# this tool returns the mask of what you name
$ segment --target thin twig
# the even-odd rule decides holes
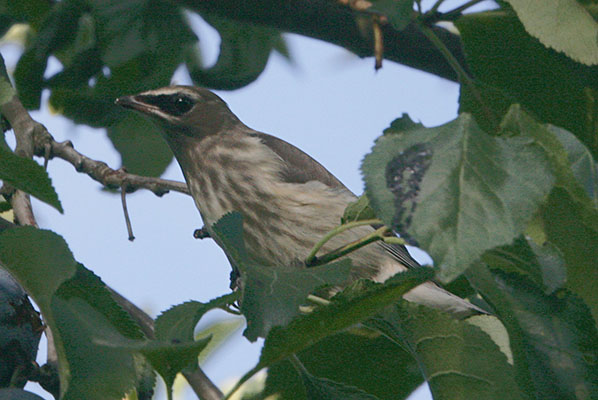
[[[382,66],[382,62],[384,55],[384,40],[382,31],[380,25],[380,20],[378,16],[373,16],[373,25],[372,25],[374,41],[375,68],[377,72]]]
[[[484,0],[470,0],[462,5],[446,13],[442,14],[441,18],[444,20],[449,21],[454,19],[462,15],[463,11],[483,1]]]
[[[126,200],[126,194],[127,188],[125,183],[121,188],[121,200],[124,216],[128,234],[128,240],[133,242],[135,238],[133,233],[132,226],[129,215]]]
[[[368,220],[354,221],[339,226],[335,228],[329,232],[318,242],[314,246],[307,257],[305,261],[306,265],[311,265],[316,257],[318,251],[333,237],[347,230],[352,229],[356,227],[368,225],[375,225],[383,223],[378,219],[370,219]]]

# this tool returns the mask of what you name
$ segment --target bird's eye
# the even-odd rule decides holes
[[[184,96],[176,96],[174,99],[174,103],[173,105],[177,115],[181,115],[186,113],[187,112],[192,108],[194,104],[192,100],[188,97]]]

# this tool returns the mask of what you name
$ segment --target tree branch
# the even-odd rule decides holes
[[[10,100],[0,106],[0,114],[9,121],[14,131],[16,140],[16,146],[15,153],[19,156],[25,158],[32,158],[34,150],[33,143],[33,130],[27,120],[28,114],[16,95]],[[4,191],[12,207],[16,221],[21,225],[38,226],[32,209],[30,196],[24,192],[5,185],[6,187]]]
[[[56,157],[64,160],[72,164],[77,171],[87,174],[93,179],[110,189],[115,189],[126,187],[127,192],[132,192],[138,189],[148,189],[158,196],[161,196],[171,190],[182,193],[189,194],[187,186],[185,183],[164,179],[137,175],[128,173],[121,169],[117,170],[110,168],[105,162],[94,160],[80,153],[74,149],[72,142],[68,141],[62,142],[56,142],[52,136],[44,126],[33,120],[30,123],[39,125],[42,129],[36,132],[34,145],[35,155],[42,157],[48,156],[52,158]]]
[[[216,14],[234,20],[277,28],[284,32],[294,33],[328,42],[342,47],[363,58],[375,56],[375,48],[371,15],[357,13],[349,7],[332,0],[176,0],[178,4],[200,13]],[[421,32],[413,23],[399,33],[389,23],[381,26],[385,59],[397,62],[457,82],[456,74],[437,49]],[[461,64],[466,65],[463,51],[459,36],[441,27],[430,27]]]

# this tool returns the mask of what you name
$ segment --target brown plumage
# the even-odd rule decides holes
[[[320,164],[299,149],[280,139],[254,130],[243,124],[220,98],[208,90],[196,87],[174,86],[148,91],[137,95],[118,98],[117,104],[136,110],[151,117],[159,126],[180,165],[194,200],[207,229],[227,212],[236,211],[243,215],[245,239],[248,252],[255,259],[266,265],[296,265],[301,263],[315,243],[327,232],[337,226],[346,206],[357,198],[343,184]],[[360,249],[348,255],[355,266],[354,276],[383,281],[398,272],[419,266],[403,246],[392,246],[379,242]],[[405,295],[405,299],[466,316],[479,311],[475,306],[429,282],[414,289]],[[334,237],[321,251],[330,251],[372,232],[373,227],[363,226]]]

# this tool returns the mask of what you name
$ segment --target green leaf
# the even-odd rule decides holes
[[[136,378],[135,363],[130,353],[115,349],[107,349],[94,343],[97,339],[107,341],[120,340],[124,337],[137,340],[143,337],[139,329],[126,312],[115,303],[106,287],[92,272],[77,264],[63,239],[54,233],[29,227],[19,227],[4,231],[0,236],[0,259],[2,263],[34,299],[40,308],[46,324],[51,328],[59,362],[61,399],[121,399],[124,393],[133,388]]]
[[[598,98],[598,68],[585,66],[575,62],[564,55],[547,48],[526,33],[523,26],[515,16],[503,11],[466,14],[455,22],[461,35],[468,64],[477,82],[485,85],[481,90],[485,104],[500,120],[502,113],[506,112],[508,103],[519,103],[541,121],[565,128],[576,135],[596,157],[598,153],[598,143],[595,139],[597,133],[598,109],[595,105]],[[469,89],[464,85],[462,89],[460,104],[460,111],[473,111],[480,122],[485,118],[485,107],[464,106],[464,95],[463,90]],[[480,123],[486,130],[487,125]]]
[[[0,388],[0,398],[4,400],[43,400],[43,398],[37,395],[27,391],[19,389],[13,388]]]
[[[537,38],[546,46],[562,52],[577,61],[589,65],[598,65],[598,24],[584,7],[577,0],[550,0],[537,3],[524,0],[507,0],[513,8],[529,34]]]
[[[571,153],[567,154],[558,134],[554,133],[555,129],[537,123],[517,107],[512,107],[502,123],[503,132],[522,133],[533,136],[549,154],[557,180],[557,189],[552,191],[539,216],[539,228],[547,240],[563,254],[567,269],[567,287],[582,297],[592,311],[594,319],[598,321],[598,292],[594,289],[598,282],[598,269],[594,268],[598,260],[598,212],[585,187],[580,184],[578,175],[574,174],[571,164]],[[591,176],[591,172],[586,171],[587,176]],[[572,148],[570,143],[566,148]]]
[[[219,308],[232,303],[238,297],[236,293],[231,293],[214,299],[207,303],[203,303],[195,301],[190,301],[174,306],[157,317],[155,324],[155,334],[157,339],[167,341],[176,341],[181,342],[194,340],[194,334],[195,326],[205,313],[215,308]]]
[[[264,70],[272,50],[280,47],[281,35],[279,31],[269,27],[254,25],[228,19],[224,17],[203,14],[202,16],[213,28],[217,30],[221,38],[220,45],[220,52],[216,64],[209,68],[205,69],[201,66],[200,60],[194,55],[188,56],[186,64],[192,79],[198,85],[221,90],[233,90],[247,85],[255,80]]]
[[[492,249],[483,256],[482,260],[493,268],[499,268],[505,271],[518,273],[529,276],[538,286],[543,287],[544,292],[548,295],[565,286],[566,276],[566,266],[561,252],[551,242],[546,242],[541,246],[536,244],[531,240],[520,237],[515,240],[513,244]]]
[[[282,266],[270,267],[257,264],[247,264],[247,269],[241,269],[241,278],[244,283],[243,296],[241,302],[241,311],[247,319],[247,327],[244,334],[249,340],[253,341],[260,337],[264,337],[274,326],[286,326],[299,312],[299,306],[305,304],[307,296],[318,288],[333,285],[341,285],[348,282],[351,269],[351,263],[349,259],[306,269]]]
[[[245,323],[244,319],[240,317],[235,317],[218,321],[211,324],[197,332],[195,336],[196,339],[211,337],[210,341],[206,347],[201,353],[198,360],[199,364],[202,365],[213,355],[223,348],[223,347]]]
[[[21,101],[26,108],[33,109],[39,108],[41,99],[41,92],[44,86],[44,73],[46,69],[48,58],[53,52],[67,46],[75,39],[77,30],[78,20],[85,11],[86,7],[85,2],[79,0],[61,1],[53,6],[44,21],[38,33],[20,58],[14,73],[15,84]]]
[[[374,211],[370,206],[369,201],[367,195],[363,194],[356,201],[352,202],[347,206],[341,219],[342,224],[355,221],[372,219],[376,218]]]
[[[439,270],[439,278],[445,283],[457,277],[486,250],[509,243],[524,231],[527,224],[552,187],[554,179],[547,155],[534,139],[524,133],[515,137],[492,137],[483,132],[468,114],[463,114],[457,120],[436,128],[417,128],[395,135],[386,134],[378,139],[371,153],[366,156],[362,165],[367,194],[376,213],[386,224],[399,232],[403,238],[419,245],[431,254]]]
[[[2,12],[12,16],[17,21],[31,24],[34,29],[39,30],[41,23],[45,18],[50,10],[51,5],[47,1],[41,0],[22,0],[20,1],[4,1],[2,5]]]
[[[334,297],[330,305],[318,308],[309,314],[296,318],[288,325],[284,327],[277,327],[270,332],[263,347],[258,367],[264,368],[316,343],[324,338],[354,325],[376,314],[400,299],[407,292],[416,286],[432,278],[434,272],[426,268],[419,268],[400,273],[389,279],[383,284],[377,284],[370,281],[359,281]]]
[[[401,302],[380,315],[366,322],[367,326],[375,327],[396,343],[406,347],[416,359],[429,385],[434,398],[469,399],[523,399],[513,375],[513,367],[508,363],[507,359],[490,337],[479,328],[465,321],[457,321],[445,313],[418,305],[405,302]]]
[[[378,13],[386,16],[391,24],[396,30],[401,31],[410,23],[413,18],[415,13],[413,9],[414,0],[371,0],[368,2],[372,5],[366,10],[368,11]]]
[[[312,400],[367,400],[376,400],[378,398],[355,387],[342,384],[325,378],[320,378],[312,375],[304,368],[299,370],[306,390],[307,399]]]
[[[0,235],[0,261],[13,276],[36,301],[41,308],[46,308],[50,306],[52,297],[58,288],[66,281],[74,276],[77,268],[77,264],[63,239],[58,235],[50,231],[41,230],[31,227],[18,227],[4,231]]]
[[[384,134],[395,134],[398,132],[403,132],[408,131],[412,129],[423,128],[424,126],[420,123],[416,123],[410,118],[408,114],[404,113],[403,112],[402,116],[392,121],[390,126],[384,130]]]
[[[169,391],[171,390],[176,375],[184,369],[197,364],[197,358],[199,354],[207,345],[211,338],[211,336],[194,341],[189,341],[182,343],[159,341],[156,340],[140,341],[112,338],[109,341],[98,339],[95,342],[107,349],[113,349],[126,352],[140,353],[146,358],[157,372],[161,375],[165,382]]]
[[[557,189],[551,193],[546,204],[542,208],[540,215],[544,231],[549,242],[559,249],[563,256],[567,267],[567,287],[582,298],[591,310],[594,320],[598,322],[598,292],[596,288],[598,284],[598,239],[598,213],[594,207],[590,206],[585,202],[579,200],[563,189]]]
[[[567,153],[569,162],[573,174],[577,180],[585,190],[589,198],[593,201],[594,205],[598,206],[598,166],[588,148],[571,133],[561,128],[550,125],[547,127],[561,143]]]
[[[183,17],[181,9],[171,4],[149,0],[131,0],[126,2],[112,1],[97,1],[92,1],[92,14],[97,22],[97,27],[98,42],[102,51],[102,59],[111,69],[125,64],[145,53],[153,53],[158,66],[166,61],[171,62],[175,60],[182,61],[181,56],[189,44],[196,42],[197,38]]]
[[[349,332],[344,332],[327,337],[310,347],[298,353],[298,357],[308,370],[315,375],[356,387],[381,399],[390,400],[407,398],[423,381],[422,375],[414,359],[399,346],[377,333],[363,329],[354,329]],[[305,390],[294,369],[288,361],[282,361],[269,368],[263,397],[276,395],[279,400],[305,400]]]
[[[520,387],[525,390],[530,397],[551,399],[578,398],[594,398],[598,396],[598,370],[596,366],[598,358],[598,334],[592,317],[586,305],[578,298],[565,289],[547,296],[540,288],[521,275],[504,273],[498,270],[491,272],[483,265],[476,265],[468,274],[468,278],[492,306],[508,331],[513,352],[517,377]]]
[[[126,168],[128,172],[146,176],[160,176],[172,161],[173,157],[172,153],[161,135],[159,128],[150,121],[134,113],[128,113],[125,118],[108,128],[108,135],[114,146],[121,156],[122,164]]]
[[[247,328],[243,334],[250,340],[254,341],[259,337],[265,337],[272,327],[285,325],[295,316],[299,313],[299,306],[305,303],[307,296],[317,288],[328,286],[340,285],[348,282],[351,269],[351,260],[345,260],[311,268],[306,268],[282,265],[276,266],[265,266],[251,261],[246,253],[242,237],[242,216],[236,212],[224,216],[212,226],[212,235],[223,248],[236,267],[240,271],[243,291],[240,302],[241,311],[247,320]]]
[[[63,211],[60,201],[57,194],[52,185],[51,180],[44,168],[32,160],[17,156],[12,152],[0,146],[0,180],[10,184],[16,188],[32,195],[42,201],[52,206],[62,213]]]

